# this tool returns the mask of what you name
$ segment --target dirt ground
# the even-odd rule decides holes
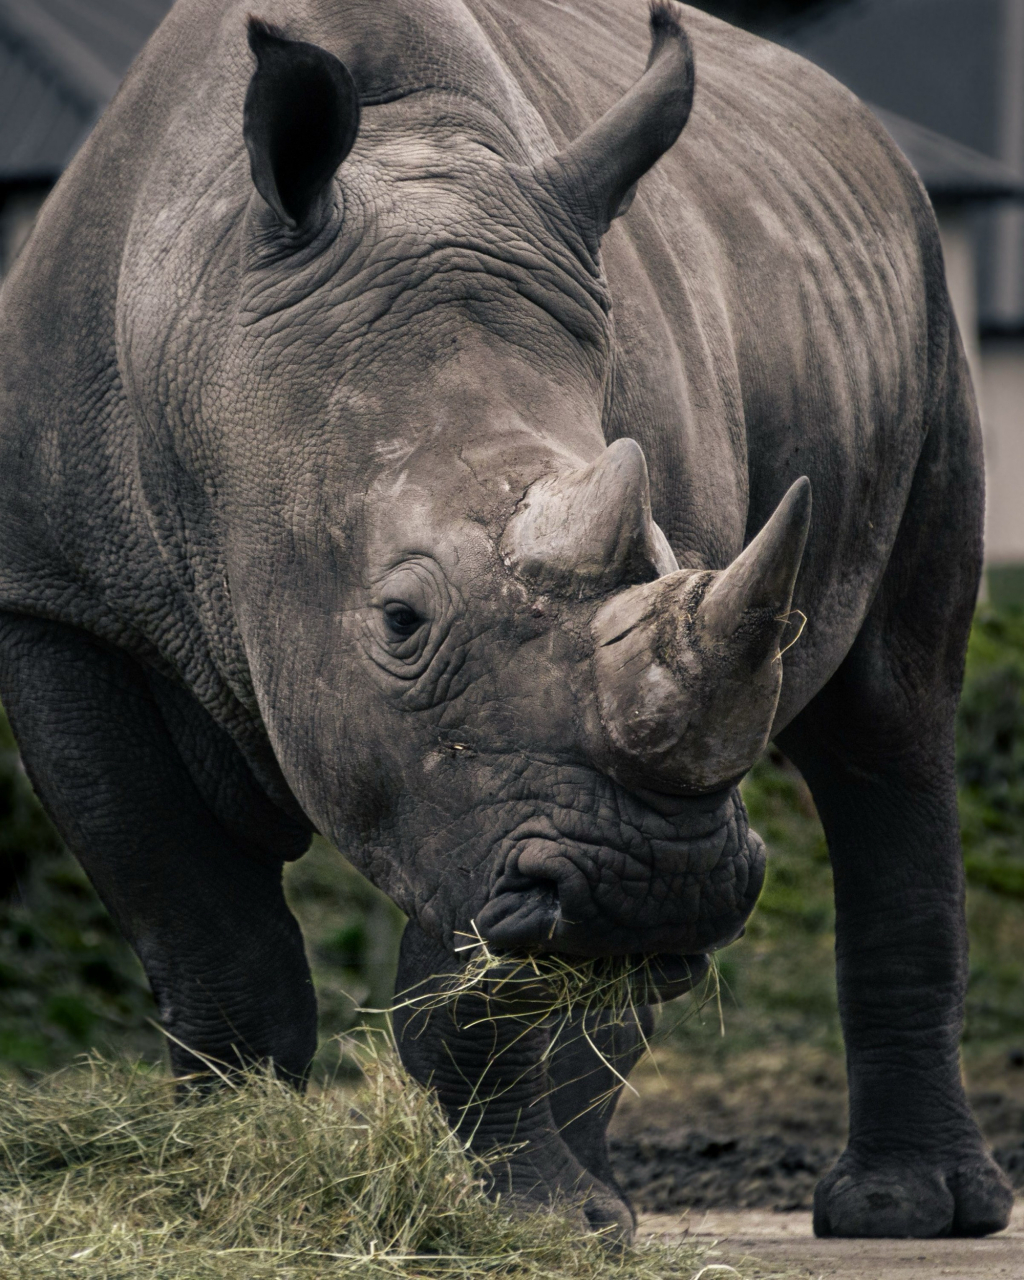
[[[815,1183],[842,1151],[846,1133],[846,1089],[842,1064],[834,1055],[797,1048],[744,1053],[717,1064],[688,1062],[678,1051],[665,1046],[633,1075],[638,1095],[624,1094],[611,1127],[611,1154],[618,1178],[641,1213],[676,1214],[684,1210],[771,1210],[778,1214],[810,1210]],[[966,1073],[969,1095],[985,1135],[1020,1193],[1024,1193],[1024,1054],[1003,1050],[969,1063]],[[1015,1274],[1024,1280],[1024,1248]]]
[[[1008,1231],[983,1240],[900,1241],[894,1240],[815,1240],[809,1212],[775,1213],[763,1211],[691,1210],[676,1216],[645,1215],[641,1222],[641,1233],[671,1240],[686,1237],[715,1244],[705,1264],[723,1266],[754,1260],[753,1275],[761,1277],[783,1277],[787,1280],[1020,1280],[1024,1273],[1024,1204],[1018,1204]],[[706,1280],[718,1280],[728,1274],[727,1270],[706,1272]]]

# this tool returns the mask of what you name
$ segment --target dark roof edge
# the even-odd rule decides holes
[[[4,169],[0,168],[0,189],[34,186],[40,184],[54,184],[58,179],[66,166],[54,164],[32,167]],[[73,152],[68,158],[72,158]]]
[[[1024,316],[1014,319],[1004,319],[996,320],[982,316],[979,323],[979,333],[982,340],[1005,340],[1024,341]]]
[[[28,186],[33,186],[43,183],[54,184],[85,142],[95,125],[102,109],[97,108],[85,118],[79,131],[60,159],[53,158],[48,162],[27,162],[21,165],[13,165],[9,167],[0,166],[0,186],[7,189]]]
[[[916,122],[868,103],[876,116],[918,173],[934,202],[963,203],[1010,199],[1024,200],[1024,178],[1007,165]]]
[[[120,83],[120,78],[102,63],[92,51],[31,0],[0,0],[0,28],[12,42],[26,46],[37,61],[45,66],[63,90],[90,113],[103,106],[112,98]]]

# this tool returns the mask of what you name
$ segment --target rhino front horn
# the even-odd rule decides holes
[[[750,768],[767,743],[781,688],[782,663],[779,645],[789,619],[794,587],[803,554],[811,513],[811,486],[806,476],[793,484],[762,531],[725,571],[682,570],[616,594],[598,609],[593,622],[595,676],[609,771],[625,784],[681,794],[715,790],[737,779]]]

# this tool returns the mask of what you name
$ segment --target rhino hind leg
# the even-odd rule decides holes
[[[568,1118],[586,1109],[582,1094],[592,1087],[599,1097],[607,1092],[607,1082],[589,1058],[583,1062],[584,1088],[563,1089],[548,1075],[548,1030],[507,1017],[492,1020],[480,999],[461,996],[454,1007],[432,1010],[398,1009],[394,1023],[400,1057],[414,1079],[434,1090],[455,1132],[479,1155],[492,1159],[492,1193],[513,1205],[529,1211],[555,1204],[618,1239],[631,1239],[635,1223],[632,1211],[613,1179],[606,1180],[607,1160],[595,1159],[614,1100],[601,1111],[595,1125],[583,1117],[574,1133],[561,1134],[556,1110]],[[427,992],[454,965],[451,956],[410,921],[403,936],[397,983],[397,992]],[[568,1084],[581,1065],[564,1056],[551,1067]],[[629,1058],[634,1049],[619,1045]]]
[[[190,1050],[225,1063],[272,1061],[279,1074],[301,1083],[317,1044],[315,999],[299,929],[284,900],[281,884],[282,859],[254,853],[244,835],[219,821],[194,779],[198,770],[224,756],[222,741],[195,741],[197,760],[190,770],[176,744],[149,675],[129,657],[68,627],[30,618],[0,615],[0,691],[36,790],[69,848],[79,859],[118,926],[139,955],[156,997],[175,1073],[188,1074],[203,1067]],[[280,834],[284,846],[295,845],[295,824],[283,819]]]
[[[958,1053],[969,964],[955,768],[955,718],[980,569],[982,500],[980,446],[963,360],[953,336],[946,409],[931,426],[892,558],[867,620],[839,672],[778,740],[810,784],[828,841],[835,879],[837,977],[850,1095],[850,1128],[847,1150],[816,1190],[814,1224],[818,1235],[895,1237],[978,1236],[1005,1228],[1012,1203],[1011,1188],[986,1148],[965,1096]]]

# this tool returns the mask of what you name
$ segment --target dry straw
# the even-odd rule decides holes
[[[523,1037],[542,1025],[548,1032],[547,1055],[574,1038],[583,1038],[620,1083],[632,1088],[592,1037],[596,1027],[633,1027],[644,1038],[639,1008],[658,1001],[656,976],[647,956],[630,956],[589,959],[552,953],[515,955],[493,952],[473,922],[473,931],[455,951],[466,958],[457,970],[434,975],[407,991],[390,1012],[406,1009],[419,1014],[448,1010],[464,1032],[486,1022],[514,1022]],[[692,1011],[698,1013],[708,1001],[715,1001],[723,1034],[718,966],[713,955],[706,978],[693,994]],[[505,1051],[521,1037],[516,1035]]]
[[[618,1252],[558,1211],[513,1217],[483,1194],[483,1168],[453,1135],[432,1096],[407,1078],[389,1051],[373,1051],[365,1064],[365,1082],[353,1096],[331,1086],[303,1097],[259,1070],[208,1092],[181,1095],[167,1075],[146,1066],[115,1063],[94,1057],[37,1085],[0,1081],[0,1273],[8,1280],[204,1280],[329,1280],[334,1277],[529,1280],[688,1280],[710,1262],[696,1246],[651,1243]]]

